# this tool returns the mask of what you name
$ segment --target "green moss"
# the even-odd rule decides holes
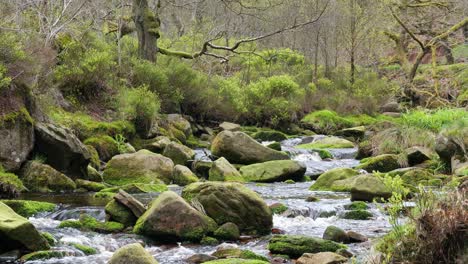
[[[55,245],[57,241],[56,240],[53,236],[53,235],[47,232],[42,232],[41,234],[47,241],[50,246],[54,246]]]
[[[361,201],[355,201],[351,203],[343,206],[347,210],[365,210],[369,208],[367,204],[365,202]]]
[[[168,189],[167,185],[163,184],[152,184],[134,183],[130,183],[132,184],[128,184],[121,186],[111,187],[100,190],[99,193],[116,193],[121,189],[127,192],[132,194],[135,193],[160,193],[168,190]]]
[[[137,219],[133,213],[125,206],[114,200],[112,200],[105,206],[105,210],[106,214],[110,216],[109,220],[115,221],[123,224],[126,226],[133,226],[137,220]]]
[[[26,108],[23,107],[18,110],[14,112],[11,112],[5,115],[0,116],[0,128],[5,126],[9,124],[13,124],[17,122],[26,122],[31,124],[35,123],[33,119],[30,115]]]
[[[92,145],[86,145],[86,147],[88,151],[90,154],[90,164],[93,168],[98,169],[99,169],[100,165],[99,153],[97,151]]]
[[[94,248],[84,245],[76,243],[72,243],[71,245],[77,249],[81,251],[86,255],[92,255],[97,254],[97,250]]]
[[[296,148],[313,150],[316,149],[326,149],[347,148],[354,148],[354,144],[351,142],[345,139],[334,137],[325,137],[327,138],[320,139],[310,143],[297,145]]]
[[[207,236],[205,236],[201,239],[200,244],[203,245],[215,245],[219,244],[219,241],[215,238]]]
[[[35,201],[21,200],[0,200],[0,202],[2,202],[7,205],[20,215],[27,218],[41,212],[49,212],[55,210],[56,206],[55,204],[44,202]]]
[[[332,159],[334,158],[330,151],[329,151],[325,149],[311,149],[312,151],[317,152],[318,152],[319,155],[321,159]]]
[[[38,251],[31,253],[25,255],[21,257],[20,261],[23,263],[29,261],[40,260],[44,260],[54,258],[62,258],[68,255],[65,253],[67,252],[61,251],[45,250],[47,251]]]
[[[119,145],[112,137],[105,135],[103,136],[98,136],[87,138],[83,143],[90,146],[94,147],[97,151],[99,155],[100,159],[104,160],[105,161],[116,155],[120,154],[119,149]]]
[[[76,220],[63,220],[58,226],[58,228],[70,228],[81,229],[83,225],[82,224],[80,221]]]
[[[95,199],[96,198],[107,199],[112,199],[113,197],[116,193],[112,192],[103,192],[101,191],[94,194]]]
[[[223,259],[204,262],[204,264],[269,264],[269,262],[260,260],[250,260],[235,258],[231,258],[229,259]]]
[[[355,168],[358,169],[363,169],[369,172],[377,171],[380,172],[388,172],[397,169],[401,167],[400,163],[400,159],[398,155],[390,154],[385,154],[374,157],[372,157],[361,160],[361,164]]]
[[[287,139],[287,136],[283,133],[278,131],[270,130],[263,130],[265,131],[260,131],[253,134],[252,137],[257,140],[264,141],[278,141],[276,142],[282,141]]]
[[[342,248],[346,248],[346,246],[332,241],[326,240],[319,238],[296,235],[277,235],[273,236],[269,242],[268,247],[271,253],[276,254],[282,254],[287,255],[293,258],[297,258],[301,256],[305,253],[333,252],[337,250]]]
[[[372,213],[369,212],[365,210],[357,209],[359,210],[356,210],[346,211],[343,216],[344,219],[361,220],[367,220],[373,217]]]
[[[214,236],[216,237],[225,240],[238,240],[240,236],[240,232],[239,229],[236,224],[232,223],[225,223],[216,230],[215,229]]]
[[[329,134],[338,130],[355,126],[355,123],[345,118],[339,116],[336,112],[328,110],[321,110],[319,111],[313,112],[305,116],[301,121],[306,124],[311,126],[312,129],[316,132],[324,134]]]
[[[310,190],[315,191],[350,191],[351,186],[335,183],[335,182],[351,178],[359,174],[359,172],[355,170],[348,168],[336,168],[338,169],[333,169],[326,172],[319,176],[314,184],[310,188]]]
[[[77,188],[83,188],[89,191],[92,191],[97,192],[101,190],[106,188],[106,185],[105,185],[101,183],[95,182],[79,179],[78,178],[75,182],[77,186]]]
[[[248,250],[244,250],[237,248],[230,248],[226,249],[219,249],[211,255],[215,257],[222,259],[227,259],[238,258],[248,260],[248,259],[253,260],[269,261],[267,260],[269,259],[264,256],[257,254],[252,251]]]
[[[281,144],[278,142],[274,142],[272,143],[267,145],[267,147],[278,151],[281,151]]]
[[[273,214],[281,214],[287,210],[288,208],[287,206],[281,203],[276,203],[272,205],[271,204],[270,208]]]
[[[190,136],[186,141],[186,145],[191,148],[208,148],[209,146],[209,144],[205,142],[201,141],[192,135],[190,135]]]
[[[110,233],[119,232],[124,229],[124,225],[120,223],[114,222],[100,222],[96,219],[88,215],[84,214],[80,216],[80,220],[67,220],[63,221],[59,224],[58,228],[73,228],[85,230],[89,230],[101,233]]]
[[[11,198],[16,197],[23,191],[27,190],[20,179],[15,174],[3,172],[4,171],[0,171],[0,197]]]

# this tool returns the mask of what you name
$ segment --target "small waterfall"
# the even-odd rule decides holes
[[[62,209],[53,213],[49,216],[51,219],[63,221],[63,220],[74,219],[79,219],[80,215],[85,214],[89,215],[95,218],[100,221],[104,221],[105,219],[105,213],[103,208],[101,207],[76,207],[72,208],[68,208]]]

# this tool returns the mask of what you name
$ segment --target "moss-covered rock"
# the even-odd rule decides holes
[[[213,261],[204,262],[204,264],[269,264],[269,262],[267,261],[259,260],[255,260],[249,259],[251,260],[236,258],[229,258],[230,259],[211,260]]]
[[[336,132],[335,135],[339,136],[348,137],[356,139],[360,139],[364,137],[365,136],[366,128],[365,126],[356,126],[358,127],[346,128]]]
[[[62,258],[68,256],[68,254],[66,251],[54,250],[45,250],[43,251],[38,251],[27,254],[21,257],[20,260],[22,263],[30,261],[39,260],[45,260],[53,258]]]
[[[255,139],[261,141],[278,141],[276,142],[282,141],[287,139],[287,136],[283,133],[278,131],[270,130],[265,130],[254,133],[252,136]]]
[[[272,149],[275,150],[280,151],[282,150],[281,145],[281,143],[277,142],[273,142],[269,144],[268,143],[267,147]]]
[[[86,145],[86,147],[90,155],[90,162],[87,168],[91,167],[95,169],[99,169],[101,161],[100,163],[100,161],[99,154],[95,148],[91,145]],[[88,173],[89,173],[89,169],[88,168]]]
[[[369,212],[365,210],[360,210],[353,210],[344,212],[342,218],[346,219],[357,220],[367,220],[373,217],[372,213]]]
[[[199,203],[202,205],[208,216],[212,218],[220,225],[229,222],[235,223],[239,228],[241,232],[264,234],[270,233],[272,225],[272,215],[271,211],[263,200],[259,195],[241,184],[235,183],[211,182],[205,182],[203,183],[194,183],[187,186],[183,190],[182,195],[187,201]]]
[[[271,253],[276,254],[282,254],[290,256],[288,257],[296,258],[302,256],[302,254],[307,253],[334,252],[339,249],[346,248],[346,246],[329,240],[325,240],[320,238],[311,237],[296,235],[274,235],[269,242],[268,247]]]
[[[281,203],[273,203],[275,204],[271,204],[269,207],[271,210],[273,214],[281,214],[288,210],[288,208],[285,204]]]
[[[338,181],[351,178],[359,174],[359,172],[355,170],[348,168],[336,168],[338,169],[333,169],[326,172],[322,174],[318,177],[316,181],[310,188],[310,190],[317,191],[348,191],[352,188],[348,185],[342,183]]]
[[[298,259],[296,263],[299,264],[335,264],[348,263],[348,258],[344,257],[339,254],[331,252],[322,252],[313,254],[309,253],[304,254]]]
[[[101,136],[97,136],[89,138],[84,141],[84,144],[92,146],[98,152],[99,156],[100,159],[107,162],[108,161],[114,156],[120,154],[119,149],[119,145],[116,140],[115,141],[112,137],[105,135]]]
[[[264,162],[272,160],[282,160],[289,159],[288,154],[274,150],[264,146],[253,139],[243,132],[239,132],[223,131],[216,136],[212,143],[211,148],[213,155],[224,157],[232,163],[241,164],[251,164],[260,162]]]
[[[326,240],[329,240],[334,241],[340,243],[347,243],[349,242],[349,238],[346,232],[343,230],[335,226],[328,226],[324,232],[322,238]]]
[[[90,181],[97,182],[102,182],[103,180],[102,175],[93,167],[89,165],[87,168],[87,177],[85,179]]]
[[[356,155],[356,159],[362,159],[370,157],[373,153],[372,146],[372,142],[369,140],[362,140],[358,145],[358,151]]]
[[[381,199],[385,200],[391,197],[392,193],[390,189],[383,183],[381,179],[371,174],[363,174],[348,180],[351,185],[350,193],[351,191],[351,201],[366,201],[370,202],[376,199]]]
[[[216,230],[217,224],[209,217],[192,208],[187,202],[174,192],[168,191],[163,193],[159,196],[151,203],[151,207],[139,218],[134,228],[135,233],[165,241],[181,241],[179,240],[199,241],[207,234]]]
[[[388,172],[396,169],[401,168],[398,155],[390,154],[385,154],[374,157],[372,157],[361,160],[361,164],[355,168],[359,169],[363,169],[369,172],[377,171],[380,172]]]
[[[57,241],[52,234],[51,234],[47,232],[42,232],[41,235],[45,238],[47,242],[50,246],[54,246],[55,245]]]
[[[14,212],[10,207],[1,202],[0,203],[0,253],[1,253],[16,249],[27,249],[33,251],[50,249],[47,241],[27,219]]]
[[[86,255],[92,255],[97,254],[98,251],[95,248],[81,244],[77,243],[72,243],[71,245],[75,248],[81,251],[82,252]]]
[[[213,163],[209,171],[209,180],[212,181],[224,181],[243,182],[245,181],[240,172],[223,157],[222,157],[213,162]]]
[[[24,185],[31,191],[36,192],[51,192],[70,191],[76,189],[76,184],[69,178],[49,165],[40,163],[35,161],[28,161],[23,167],[20,172],[20,176],[23,181]]]
[[[105,211],[107,216],[108,216],[108,220],[117,222],[122,224],[125,226],[132,226],[136,223],[137,219],[137,218],[129,208],[112,199],[105,207]]]
[[[44,212],[50,212],[56,209],[56,205],[51,203],[45,202],[34,201],[24,200],[0,200],[0,202],[2,202],[8,206],[12,209],[18,214],[24,217],[28,218],[37,214],[37,213]]]
[[[103,189],[99,192],[97,193],[116,193],[121,189],[126,192],[131,194],[140,193],[160,193],[168,190],[168,187],[164,184],[148,184],[134,183],[130,183],[132,184],[128,184],[121,186],[111,187]]]
[[[409,165],[412,166],[423,163],[425,161],[429,160],[435,155],[437,155],[430,149],[426,148],[417,146],[413,146],[405,150],[405,152],[407,156],[407,160]]]
[[[58,228],[74,228],[84,230],[89,230],[94,231],[100,233],[113,233],[120,232],[124,229],[124,225],[120,223],[108,221],[109,222],[101,222],[89,215],[84,214],[81,215],[79,220],[64,220],[59,224]]]
[[[130,264],[128,263],[137,264],[159,264],[153,257],[153,256],[146,251],[141,244],[137,243],[133,244],[129,244],[122,247],[117,250],[112,256],[108,263],[109,264]]]
[[[297,145],[296,148],[305,149],[327,149],[348,148],[353,148],[355,144],[348,140],[342,138],[336,137],[330,136],[332,137],[326,137],[315,139],[313,142],[304,144]]]
[[[355,201],[349,204],[344,205],[344,208],[347,210],[365,210],[369,208],[367,204],[363,201]]]
[[[277,160],[275,161],[270,161],[262,163],[259,163],[241,167],[240,171],[242,175],[247,181],[260,182],[276,182],[288,180],[292,180],[299,181],[303,178],[306,171],[306,167],[300,163],[296,161],[290,160]]]
[[[193,172],[199,177],[201,177],[207,179],[209,178],[209,171],[211,168],[213,164],[214,163],[210,161],[196,160],[192,163],[192,165],[191,167]]]
[[[159,154],[153,153],[147,150],[142,150],[131,154],[123,154],[115,156],[109,161],[103,174],[103,178],[105,182],[115,185],[124,185],[132,183],[159,183],[163,182],[168,184],[172,181],[172,177],[174,164],[172,160]]]
[[[238,240],[240,236],[240,232],[239,229],[236,224],[229,222],[222,225],[214,232],[214,236],[220,239],[225,240],[233,241]]]
[[[90,191],[98,192],[99,191],[106,188],[106,187],[107,186],[102,183],[85,180],[79,179],[78,179],[75,181],[77,188],[82,188],[87,190]]]
[[[184,186],[198,181],[199,180],[196,176],[188,167],[181,165],[176,165],[174,168],[173,183],[178,185],[180,186]]]
[[[316,132],[320,134],[328,134],[333,133],[341,129],[352,127],[356,125],[355,123],[348,119],[343,117],[339,116],[336,112],[328,110],[321,110],[310,113],[304,117],[301,121],[304,127],[309,128]]]
[[[219,128],[223,131],[225,130],[234,132],[237,131],[241,130],[241,126],[238,124],[233,123],[229,122],[222,122],[219,126]]]
[[[170,142],[165,148],[163,152],[163,155],[171,159],[172,159],[175,164],[186,165],[189,160],[193,159],[194,155],[195,157],[195,152],[191,149],[183,145],[174,142]]]
[[[3,172],[2,170],[3,170],[1,166],[0,167],[0,198],[14,198],[18,197],[20,193],[26,190],[27,190],[20,179],[15,174]]]
[[[142,146],[142,148],[146,149],[155,153],[162,153],[166,147],[167,145],[171,143],[171,141],[168,137],[164,136],[158,136],[160,137],[156,137],[151,143],[148,143]]]
[[[220,259],[229,259],[236,258],[248,260],[248,259],[253,260],[269,261],[267,260],[269,259],[264,256],[255,253],[249,250],[245,250],[237,248],[228,248],[224,249],[222,248],[217,250],[211,255]]]

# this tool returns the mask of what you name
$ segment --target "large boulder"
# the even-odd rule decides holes
[[[188,160],[192,160],[195,155],[195,152],[191,149],[183,145],[179,144],[175,142],[170,142],[165,148],[163,152],[163,155],[171,159],[172,159],[175,164],[186,165]]]
[[[431,158],[434,154],[430,149],[422,147],[416,146],[409,148],[405,150],[405,152],[407,156],[408,163],[411,167],[415,165],[420,164],[427,160],[430,160]]]
[[[341,243],[345,243],[349,242],[349,238],[346,232],[340,228],[339,228],[335,226],[328,226],[324,232],[322,239],[329,240]]]
[[[120,248],[113,254],[111,258],[107,264],[130,264],[128,263],[137,264],[158,264],[154,257],[145,250],[142,245],[138,243],[130,244],[124,246]]]
[[[34,129],[31,117],[30,118],[28,111],[24,108],[21,109],[3,116],[0,114],[0,164],[6,171],[15,171],[19,169],[21,165],[28,157],[34,146]]]
[[[280,254],[287,255],[293,258],[297,258],[301,256],[305,253],[334,252],[340,249],[346,248],[346,246],[329,240],[325,240],[320,238],[310,237],[298,235],[274,235],[269,242],[268,247],[271,253],[276,254]]]
[[[342,180],[349,179],[359,174],[359,172],[355,170],[348,168],[337,168],[328,171],[320,175],[315,182],[310,188],[310,190],[315,191],[350,191],[350,185],[343,184]]]
[[[50,249],[46,240],[27,219],[17,214],[8,206],[1,202],[0,203],[0,254],[15,249],[26,249],[31,251],[44,250]]]
[[[381,179],[371,174],[365,174],[354,177],[352,180],[351,189],[351,201],[368,201],[370,202],[374,199],[387,199],[391,197],[392,193],[390,189],[383,183]]]
[[[212,181],[225,181],[244,182],[244,180],[240,172],[223,157],[222,157],[213,162],[213,163],[209,171],[209,180]]]
[[[138,220],[134,228],[135,233],[147,236],[162,241],[179,241],[183,240],[200,241],[204,235],[215,231],[217,226],[214,220],[193,208],[187,202],[174,192],[168,191],[163,193],[152,202],[150,207]]]
[[[252,137],[257,140],[262,141],[275,141],[279,142],[287,139],[287,135],[281,132],[272,130],[267,130],[263,131],[260,131],[253,134]]]
[[[306,171],[306,167],[300,163],[296,161],[290,160],[278,160],[274,161],[270,161],[262,163],[259,163],[241,167],[240,171],[242,175],[247,181],[260,182],[276,182],[283,181],[291,179],[291,180],[298,181],[302,180]]]
[[[348,259],[338,254],[331,252],[321,252],[314,254],[310,253],[306,253],[301,256],[296,262],[296,264],[334,264],[347,263]]]
[[[69,129],[48,123],[36,123],[35,128],[36,141],[35,144],[35,151],[45,155],[47,159],[47,163],[64,174],[73,178],[85,178],[87,174],[87,167],[90,162],[91,157],[87,148]]]
[[[172,160],[159,154],[153,153],[147,150],[142,150],[131,154],[123,154],[115,156],[109,161],[103,174],[103,178],[105,182],[115,185],[123,185],[133,183],[158,183],[162,182],[169,184],[172,180],[174,164]]]
[[[199,203],[204,209],[208,216],[212,218],[220,225],[229,222],[236,224],[242,232],[257,234],[266,234],[270,233],[272,226],[272,213],[267,205],[259,195],[241,184],[235,183],[211,182],[206,182],[202,183],[194,183],[186,186],[181,195],[187,200],[193,203]]]
[[[211,148],[213,155],[221,157],[224,157],[232,163],[245,164],[250,164],[269,161],[272,160],[284,160],[289,159],[288,154],[274,150],[262,145],[246,134],[242,132],[223,131],[216,136],[212,143]]]
[[[24,184],[30,191],[35,192],[53,192],[70,191],[74,190],[76,186],[75,182],[66,176],[62,173],[56,170],[52,167],[46,164],[41,163],[36,161],[30,161],[25,164],[21,170],[19,175],[22,180]]]
[[[181,165],[176,165],[174,168],[173,179],[173,183],[178,185],[180,186],[184,186],[198,181],[199,180],[196,176],[188,167]]]
[[[360,139],[364,138],[365,134],[367,130],[365,126],[357,126],[359,127],[346,128],[339,131],[335,134],[338,136],[348,137],[356,139]]]
[[[314,138],[313,142],[301,144],[296,146],[296,148],[305,149],[326,149],[347,148],[354,148],[354,143],[346,139],[341,138],[332,136],[331,136],[326,137]]]
[[[355,168],[360,169],[362,169],[367,171],[368,172],[378,171],[379,172],[388,172],[396,169],[401,168],[401,166],[399,160],[399,156],[394,154],[385,154],[374,157],[366,158],[362,160],[360,165]]]
[[[192,131],[190,122],[181,115],[179,114],[168,114],[167,116],[167,120],[170,126],[171,126],[183,132],[186,138],[188,138],[191,134],[192,136]]]
[[[238,124],[233,123],[229,122],[222,122],[219,126],[220,129],[224,131],[234,131],[232,132],[239,131],[241,128],[242,127]]]
[[[18,197],[21,192],[27,190],[24,186],[22,182],[18,177],[17,175],[10,173],[3,172],[1,166],[0,169],[0,198],[14,198]]]

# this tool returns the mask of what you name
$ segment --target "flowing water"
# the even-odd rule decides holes
[[[105,216],[104,210],[105,200],[92,199],[92,194],[78,194],[73,196],[67,195],[31,195],[25,198],[30,199],[55,202],[61,204],[55,212],[31,217],[30,221],[41,231],[51,233],[59,241],[54,249],[65,251],[69,256],[64,258],[29,262],[27,263],[55,264],[64,263],[77,264],[106,263],[116,249],[128,244],[143,240],[146,244],[146,249],[162,264],[186,263],[185,259],[197,253],[209,254],[215,251],[218,246],[203,246],[192,244],[159,245],[136,235],[123,233],[115,234],[101,234],[93,232],[85,232],[71,228],[57,229],[61,220],[72,219],[77,219],[81,213],[86,213],[104,222]],[[307,190],[313,182],[303,182],[292,184],[280,183],[262,184],[248,183],[247,186],[261,195],[269,205],[278,202],[286,204],[290,209],[282,215],[274,215],[273,221],[274,227],[283,231],[287,234],[296,234],[321,237],[327,226],[334,225],[346,230],[352,230],[368,236],[370,240],[383,234],[390,228],[385,216],[372,203],[369,210],[375,216],[369,220],[348,220],[340,218],[344,205],[350,202],[349,193],[325,192],[314,192]],[[293,147],[308,139],[299,138],[282,141],[282,149],[289,152],[292,159],[303,162],[307,167],[307,175],[316,175],[333,168],[342,167],[353,167],[359,162],[352,158],[356,153],[356,149],[339,149],[331,151],[335,159],[323,161],[316,152],[296,149]],[[267,244],[269,236],[234,244],[222,244],[223,248],[228,246],[244,248],[268,256]],[[371,241],[349,245],[350,251],[360,259],[364,259],[369,252]],[[70,246],[71,243],[77,243],[97,248],[98,254],[87,256]],[[135,197],[145,202],[151,201],[158,194],[142,194]],[[197,159],[205,159],[210,153],[206,150],[197,150]],[[312,195],[320,199],[316,202],[306,202],[306,198]],[[170,189],[180,193],[181,187],[171,186]]]

